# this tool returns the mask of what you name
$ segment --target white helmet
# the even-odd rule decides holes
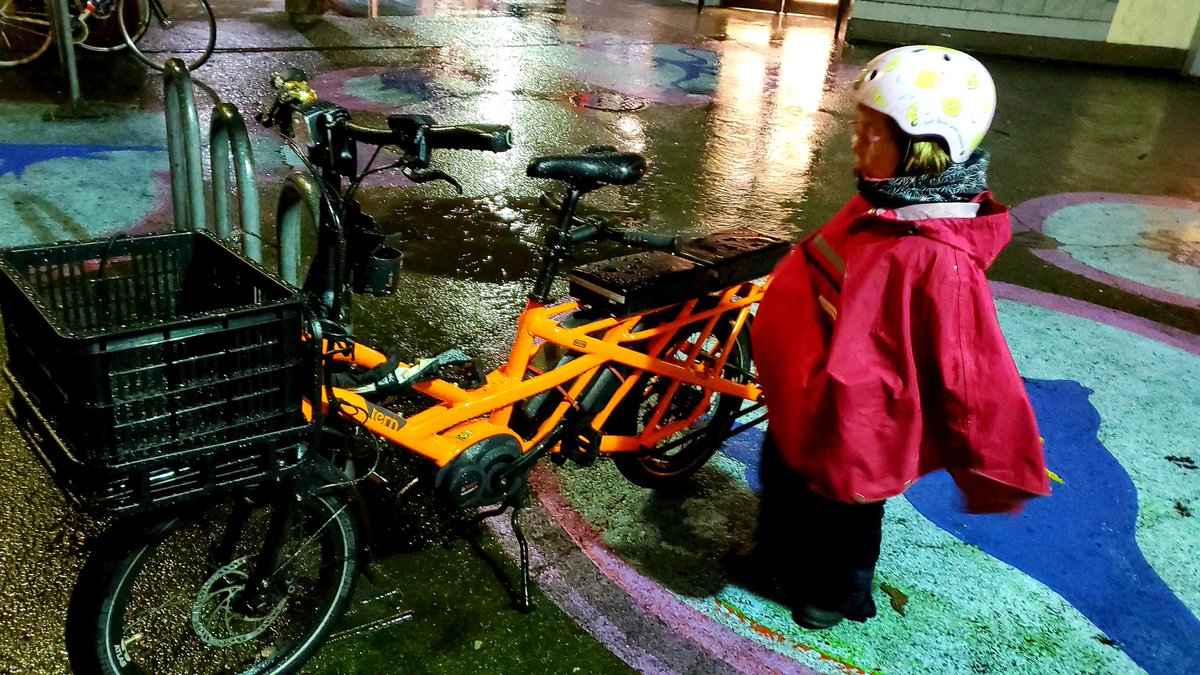
[[[951,160],[956,163],[964,162],[979,145],[988,129],[995,111],[996,95],[993,80],[982,64],[971,56],[957,50],[936,46],[920,45],[895,48],[878,55],[867,64],[854,85],[854,98],[860,104],[889,116],[907,133],[915,137],[938,137],[946,143]]]

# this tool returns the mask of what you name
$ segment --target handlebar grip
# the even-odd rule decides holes
[[[356,141],[374,145],[384,145],[395,144],[397,141],[397,134],[392,129],[367,127],[350,122],[346,122],[344,127],[351,139]]]
[[[678,237],[652,234],[644,232],[628,231],[613,231],[612,238],[622,243],[639,247],[674,252],[678,251]]]
[[[512,148],[512,133],[510,127],[506,125],[471,124],[428,128],[424,134],[431,149],[471,150],[494,152],[504,152]]]

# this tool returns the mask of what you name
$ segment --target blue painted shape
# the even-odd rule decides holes
[[[379,90],[384,91],[394,91],[420,101],[433,100],[435,92],[426,75],[413,71],[390,71],[379,74]]]
[[[906,493],[907,498],[925,517],[963,541],[1023,571],[1055,591],[1088,618],[1148,673],[1200,673],[1200,622],[1149,566],[1134,539],[1138,509],[1136,489],[1126,472],[1097,439],[1100,416],[1087,398],[1092,392],[1075,381],[1025,381],[1046,443],[1047,464],[1065,481],[1065,485],[1054,484],[1052,497],[1032,501],[1019,516],[970,516],[959,511],[956,486],[943,471],[923,478]]]
[[[762,488],[760,471],[761,459],[761,448],[764,432],[757,428],[752,427],[726,441],[721,450],[723,454],[737,461],[745,467],[745,479],[751,490],[757,496],[761,496]]]
[[[152,146],[106,146],[71,144],[12,144],[0,143],[0,177],[10,174],[19,179],[31,165],[41,162],[65,158],[80,159],[100,159],[99,155],[112,152],[125,151],[162,152],[163,148]]]
[[[670,81],[667,87],[678,89],[688,94],[703,95],[711,95],[714,91],[718,72],[717,63],[717,54],[710,50],[670,45],[656,45],[652,57],[653,67],[661,71],[673,68],[678,69],[682,74]]]

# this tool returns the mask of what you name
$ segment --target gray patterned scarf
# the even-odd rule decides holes
[[[942,174],[934,175],[908,176],[880,180],[858,177],[858,189],[860,194],[876,207],[892,209],[917,204],[947,202],[967,202],[988,189],[986,177],[990,154],[982,150],[976,150],[964,163],[950,165]]]

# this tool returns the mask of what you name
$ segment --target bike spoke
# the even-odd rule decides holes
[[[288,567],[297,556],[304,551],[307,546],[315,540],[317,536],[337,518],[342,513],[346,510],[346,506],[342,506],[309,536],[304,540],[288,558],[277,566],[272,575],[278,574]]]
[[[48,31],[50,27],[49,21],[30,17],[8,17],[0,16],[0,26],[13,29],[18,30],[41,37],[45,37],[47,31],[39,31],[29,26],[39,26],[43,27]]]

